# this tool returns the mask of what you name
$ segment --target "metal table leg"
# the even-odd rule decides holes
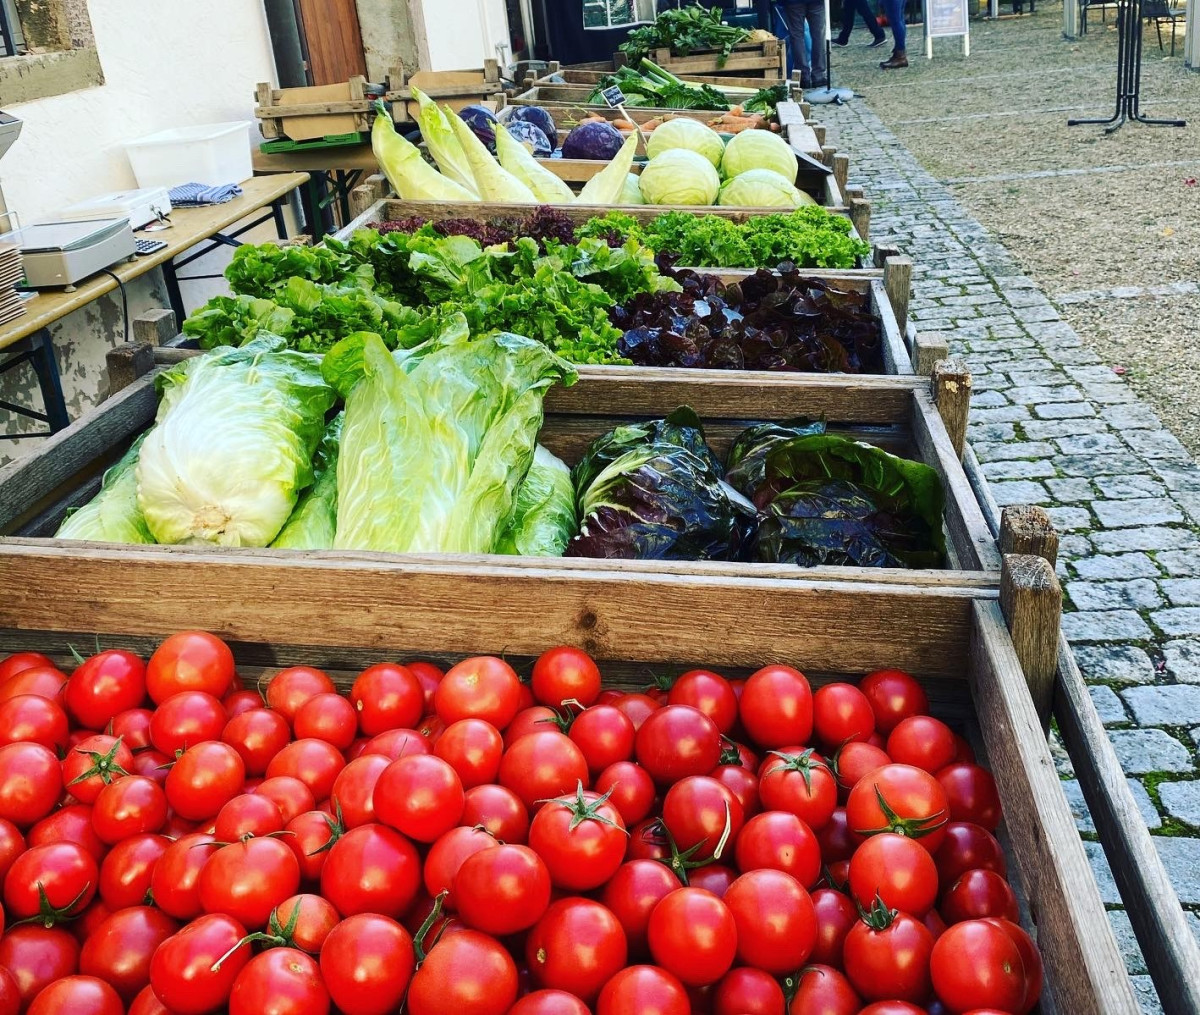
[[[176,317],[177,322],[181,324],[185,320],[186,316],[174,259],[165,262],[161,265],[169,304]]]
[[[287,239],[287,227],[283,209],[286,197],[274,200],[271,205],[272,213],[277,233],[277,237],[281,240]]]
[[[45,411],[51,434],[67,427],[70,423],[49,329],[44,328],[30,336],[32,353],[31,364],[38,378],[45,407]]]

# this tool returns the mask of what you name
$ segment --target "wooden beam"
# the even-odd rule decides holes
[[[143,342],[129,342],[117,346],[106,353],[106,368],[108,383],[106,398],[127,387],[140,377],[152,370],[155,364],[153,345]]]
[[[884,259],[884,284],[901,332],[905,331],[907,327],[913,265],[911,258],[904,256],[890,256]]]
[[[1053,566],[1041,556],[1009,553],[1002,556],[1000,604],[1035,707],[1044,727],[1048,727],[1052,707],[1058,652],[1062,594]]]
[[[844,194],[848,184],[848,180],[850,160],[849,154],[839,153],[834,155],[832,162],[832,166],[834,177],[840,191]]]
[[[999,539],[999,549],[1002,554],[1017,554],[1038,556],[1046,560],[1052,567],[1056,566],[1059,538],[1047,513],[1043,508],[1033,505],[1006,506],[1002,512]]]
[[[932,377],[936,364],[949,358],[948,336],[939,332],[918,332],[914,338],[912,359],[915,372],[920,375]]]
[[[165,345],[179,334],[179,326],[173,311],[165,308],[159,308],[148,311],[132,320],[132,333],[134,342],[158,346]]]
[[[932,379],[932,390],[934,399],[956,452],[961,457],[965,445],[972,386],[972,380],[970,372],[961,360],[949,359],[935,363]]]

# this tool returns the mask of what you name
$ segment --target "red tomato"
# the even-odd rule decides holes
[[[91,976],[68,976],[45,987],[35,998],[27,1010],[29,1015],[124,1015],[124,1005],[115,990],[102,980]]]
[[[1020,1015],[1027,1015],[1036,1004],[1042,992],[1044,972],[1042,960],[1037,947],[1027,932],[1017,924],[1006,920],[990,919],[986,921],[998,926],[1008,934],[1020,953],[1025,974],[1025,991],[1023,1001],[1015,1010]]]
[[[832,750],[846,743],[866,741],[875,730],[875,716],[870,703],[864,694],[854,685],[846,683],[831,683],[820,688],[813,694],[813,726],[816,739],[825,749]]]
[[[953,732],[943,723],[929,716],[919,715],[902,719],[889,734],[886,751],[894,762],[918,767],[929,773],[935,773],[954,761],[957,750]]]
[[[689,776],[706,774],[719,764],[721,752],[720,733],[715,723],[701,712],[691,707],[679,705],[667,705],[650,715],[637,732],[635,744],[638,763],[661,785],[669,785]]]
[[[1016,1012],[1023,1006],[1026,992],[1025,970],[1018,947],[1004,928],[989,921],[969,920],[949,927],[933,946],[931,964],[932,984],[937,995],[951,1012],[960,1012],[980,1008],[994,1008],[1006,1012]]]
[[[154,779],[132,775],[120,779],[102,789],[92,807],[92,823],[97,834],[105,843],[112,844],[133,835],[159,831],[167,820],[167,801],[164,791]]]
[[[800,971],[796,992],[789,1008],[790,1015],[858,1015],[862,1007],[861,1000],[843,973],[827,964],[813,964]]]
[[[88,805],[73,804],[54,811],[30,828],[27,839],[29,846],[45,845],[57,842],[72,842],[84,847],[99,863],[107,851],[107,846],[96,833],[92,823],[92,807]],[[2,865],[5,873],[11,864],[11,859],[8,864]]]
[[[760,801],[759,780],[753,771],[740,765],[725,764],[719,766],[710,773],[711,777],[729,790],[742,806],[744,817],[749,818],[758,813],[762,808]]]
[[[951,885],[968,870],[985,869],[994,871],[1003,877],[1006,873],[1006,862],[1002,848],[993,834],[983,827],[973,823],[952,821],[946,825],[946,836],[934,856],[941,884],[945,886]]]
[[[915,839],[932,854],[945,838],[945,826],[949,819],[946,793],[932,775],[913,766],[890,764],[873,771],[856,783],[847,800],[846,809],[850,828],[861,836],[890,831]]]
[[[800,817],[814,831],[818,831],[829,823],[837,803],[837,782],[831,770],[825,762],[811,750],[793,749],[773,753],[763,765],[759,773],[758,794],[764,809],[786,811]]]
[[[173,760],[167,755],[153,748],[148,748],[134,754],[130,771],[130,775],[139,775],[153,780],[160,786],[164,786]]]
[[[150,725],[150,738],[155,747],[164,753],[172,756],[188,747],[204,741],[220,739],[227,720],[224,707],[216,697],[202,692],[192,691],[173,695],[160,704],[153,714]]]
[[[288,948],[275,948],[256,956],[239,973],[233,985],[229,1001],[229,1015],[262,1015],[265,1011],[275,1015],[326,1015],[329,1009],[330,998],[321,976],[317,962],[302,952]]]
[[[622,695],[609,703],[625,714],[632,722],[636,732],[650,715],[665,704],[644,694],[633,693]]]
[[[173,810],[187,820],[202,821],[215,817],[223,805],[242,791],[245,777],[245,768],[240,756],[233,748],[222,742],[212,741],[197,744],[178,757],[167,776],[165,787],[167,800]]]
[[[741,967],[731,970],[717,985],[713,995],[713,1015],[784,1015],[786,1003],[783,991],[775,979],[761,970]]]
[[[743,725],[753,741],[765,748],[780,748],[792,744],[806,744],[811,737],[813,726],[813,699],[810,685],[802,673],[788,666],[775,665],[762,668],[748,678],[740,697],[740,716]]]
[[[264,702],[260,694],[256,691],[235,691],[228,693],[221,699],[227,715],[230,719],[245,712],[265,708]]]
[[[724,897],[729,888],[738,877],[738,873],[725,865],[717,863],[711,863],[688,872],[688,882],[691,887],[701,888],[710,892],[720,898]]]
[[[634,724],[623,712],[611,705],[593,705],[577,716],[571,724],[568,734],[571,740],[577,744],[585,757],[590,772],[594,775],[613,764],[629,760],[633,755],[635,736]]]
[[[30,848],[14,862],[4,880],[4,906],[9,919],[22,920],[37,917],[46,927],[77,914],[85,908],[96,893],[99,872],[95,857],[76,843],[60,842]]]
[[[203,912],[198,885],[201,870],[216,848],[213,836],[207,833],[190,833],[168,845],[153,868],[150,883],[150,888],[155,904],[168,915],[180,920],[192,920]]]
[[[647,953],[647,932],[650,916],[656,905],[669,894],[682,886],[678,878],[667,866],[654,860],[640,859],[624,863],[603,888],[601,901],[616,917],[623,928],[630,953],[640,956]]]
[[[8,971],[16,985],[22,1006],[27,1006],[43,988],[54,982],[77,972],[80,946],[69,932],[59,927],[49,928],[33,923],[13,927],[0,938],[0,966]]]
[[[857,849],[850,861],[849,874],[851,893],[863,909],[869,909],[878,896],[886,907],[922,917],[933,907],[938,891],[937,870],[932,857],[917,841],[892,833],[883,833],[871,837]]]
[[[868,1005],[860,1011],[858,1015],[926,1015],[927,1009],[904,1001],[890,1000],[875,1002]]]
[[[300,869],[302,881],[313,882],[319,880],[332,843],[342,832],[334,819],[323,811],[313,810],[298,815],[285,825],[285,831],[289,833],[283,840],[292,850]]]
[[[919,1002],[927,998],[930,988],[930,958],[934,943],[932,935],[924,925],[910,915],[875,907],[867,916],[852,927],[844,942],[843,957],[846,974],[857,993],[867,1000],[903,1000]]]
[[[57,703],[50,699],[36,695],[19,695],[0,703],[0,744],[27,742],[40,744],[52,750],[61,749],[67,742],[69,733],[67,715]]]
[[[814,908],[808,892],[789,874],[773,870],[755,870],[742,875],[730,885],[722,898],[733,916],[737,930],[737,958],[741,963],[778,975],[790,974],[803,965],[814,947],[817,929]]]
[[[638,965],[627,968],[616,974],[603,988],[597,1000],[596,1015],[690,1015],[692,1009],[687,992],[679,979],[665,969],[647,965]]]
[[[558,901],[549,907],[530,932],[526,941],[525,955],[533,982],[541,987],[564,990],[590,1003],[599,993],[604,984],[626,965],[627,943],[622,925],[612,911],[597,902],[582,898],[570,897]]]
[[[594,703],[601,690],[601,674],[594,660],[582,650],[568,646],[560,646],[546,651],[536,661],[532,671],[531,688],[535,701],[558,709],[567,701],[575,701],[585,709]]]
[[[513,1007],[509,1009],[508,1015],[591,1015],[590,1009],[577,997],[564,991],[552,990],[539,990],[520,998]]]
[[[178,930],[178,923],[159,910],[146,905],[119,910],[109,915],[84,942],[80,958],[80,973],[97,977],[111,985],[127,1005],[149,984],[151,959],[156,948]]]
[[[481,825],[499,841],[517,844],[527,842],[529,822],[528,813],[524,804],[511,790],[499,785],[484,785],[468,789],[464,795],[464,806],[460,823],[469,826]]]
[[[977,760],[973,747],[964,737],[956,733],[954,735],[956,750],[954,761],[964,763],[975,763]]]
[[[266,700],[269,707],[279,713],[290,726],[300,707],[311,698],[319,694],[336,692],[335,685],[325,672],[314,667],[296,666],[281,670],[273,676],[267,687]]]
[[[68,679],[63,672],[52,666],[37,666],[22,670],[0,685],[0,702],[9,700],[14,697],[25,695],[37,695],[61,703],[61,693]]]
[[[433,711],[433,697],[437,687],[444,675],[443,670],[437,666],[427,661],[411,661],[403,665],[419,680],[424,696],[424,709],[426,713]]]
[[[288,723],[282,713],[268,708],[260,708],[240,714],[228,720],[220,735],[220,739],[234,748],[242,759],[248,776],[260,776],[264,774],[271,760],[291,739]]]
[[[255,793],[269,798],[277,805],[285,822],[290,822],[300,814],[315,808],[315,799],[310,789],[298,779],[292,776],[279,776],[265,779],[254,788]]]
[[[138,995],[129,1008],[127,1015],[173,1015],[155,995],[151,987],[146,986]]]
[[[381,663],[367,668],[356,679],[350,691],[350,701],[357,714],[359,726],[364,735],[372,736],[394,729],[414,727],[421,719],[424,709],[424,692],[420,683],[413,673],[399,664]]]
[[[580,782],[587,787],[589,778],[586,761],[581,751],[566,735],[551,730],[526,735],[511,745],[502,758],[499,774],[500,783],[514,792],[531,812],[543,801],[573,791]]]
[[[561,732],[563,723],[559,715],[547,706],[534,705],[519,711],[503,733],[503,742],[506,749],[517,740],[530,733],[556,730]]]
[[[53,661],[48,657],[40,653],[32,652],[17,652],[0,660],[0,684],[7,682],[10,678],[27,669],[40,666],[53,667]]]
[[[388,1015],[397,1010],[413,975],[415,958],[411,936],[401,925],[387,917],[371,913],[349,916],[330,931],[320,952],[320,971],[334,1005],[346,1015]]]
[[[349,831],[337,840],[329,851],[321,873],[321,894],[331,902],[344,917],[371,912],[397,918],[409,908],[420,888],[421,862],[414,846],[398,832],[380,824],[369,824]]]
[[[728,680],[713,671],[705,670],[691,670],[676,679],[667,696],[667,703],[671,705],[686,705],[701,711],[711,719],[722,734],[729,734],[738,719],[738,700]]]
[[[133,708],[124,710],[113,717],[107,725],[105,731],[108,735],[121,739],[127,748],[136,753],[151,747],[150,732],[150,724],[154,713],[148,708]]]
[[[376,785],[381,775],[393,762],[379,754],[365,753],[347,764],[336,777],[329,795],[345,828],[357,827],[376,821],[373,798]]]
[[[423,843],[432,842],[458,823],[464,804],[463,787],[455,770],[443,759],[430,755],[412,755],[391,763],[378,778],[373,796],[374,808],[377,820],[398,830],[410,838]]]
[[[515,963],[501,944],[485,935],[469,929],[444,937],[430,950],[424,963],[413,977],[406,1002],[408,1015],[445,1015],[448,1011],[460,1015],[505,1015],[514,1003],[518,989],[518,975]]]
[[[936,777],[945,794],[950,820],[976,823],[993,833],[998,827],[1001,815],[1001,805],[997,788],[991,773],[977,764],[969,763],[955,763],[938,771]]]
[[[463,861],[454,880],[453,892],[458,913],[466,925],[494,936],[511,934],[530,927],[539,920],[549,905],[551,890],[550,874],[541,857],[527,846],[501,844],[473,853]]]
[[[794,815],[778,811],[768,811],[755,816],[747,822],[736,844],[735,856],[739,869],[745,872],[757,869],[775,869],[790,874],[806,889],[815,885],[820,877],[821,857],[816,837],[805,823]]]
[[[224,913],[253,931],[265,926],[272,911],[278,904],[297,892],[300,884],[300,867],[290,847],[279,838],[257,837],[223,846],[211,855],[201,870],[198,882],[200,900],[205,911],[211,913]]]
[[[106,854],[100,866],[99,879],[99,895],[111,911],[146,904],[155,867],[172,841],[162,835],[144,834],[120,841]]]
[[[290,776],[298,779],[308,787],[315,800],[323,800],[329,797],[336,778],[346,764],[340,752],[332,745],[322,740],[309,738],[295,741],[285,746],[270,762],[265,773],[267,777]]]
[[[8,970],[0,966],[0,1015],[19,1015],[21,1003],[20,993],[14,978]]]
[[[434,698],[436,714],[447,725],[464,718],[478,718],[489,722],[499,730],[503,730],[517,714],[520,702],[520,682],[513,668],[499,658],[491,656],[481,656],[466,659],[453,666],[445,675],[436,690]]]
[[[926,714],[929,710],[928,698],[922,687],[911,675],[899,670],[879,670],[869,674],[860,681],[859,688],[868,699],[875,714],[875,724],[880,734],[888,735],[902,719],[921,714]]]
[[[529,832],[529,845],[544,860],[555,888],[577,892],[590,891],[607,882],[624,860],[627,838],[624,823],[618,811],[597,794],[584,791],[581,785],[574,795],[564,795],[548,802],[533,816]]]
[[[733,915],[723,901],[703,889],[683,887],[665,897],[653,910],[648,926],[648,943],[656,964],[667,970],[686,984],[702,985],[718,981],[731,968],[737,949],[737,926]]]
[[[151,656],[145,672],[146,691],[155,704],[160,704],[173,695],[186,691],[199,691],[221,698],[226,692],[234,678],[235,666],[230,648],[218,638],[205,632],[187,631],[175,634],[165,640]]]
[[[972,870],[961,875],[943,895],[939,908],[942,917],[950,924],[993,917],[1015,922],[1020,918],[1015,893],[1002,876],[990,870]]]
[[[316,739],[325,741],[339,750],[348,749],[358,733],[358,717],[354,707],[349,700],[334,692],[325,692],[314,696],[303,703],[294,715],[293,726],[297,739]]]
[[[281,832],[284,826],[282,815],[277,805],[268,798],[258,794],[242,793],[224,805],[214,821],[214,833],[218,842],[233,842],[248,836],[266,836]]]
[[[425,734],[415,729],[400,728],[383,732],[367,740],[360,754],[376,754],[384,756],[394,761],[406,756],[432,753],[433,742]]]
[[[26,842],[17,826],[6,819],[0,819],[0,880],[1,882],[14,861],[26,848]],[[61,836],[68,841],[78,841],[98,858],[104,846],[93,836],[89,844],[70,836]],[[74,813],[88,810],[84,808],[69,807],[54,813],[61,814],[67,811]],[[31,837],[44,824],[51,819],[44,819],[30,830]],[[83,814],[82,820],[90,832],[90,814]],[[60,841],[56,838],[36,842],[31,840],[30,845],[43,844],[44,841]]]
[[[841,967],[843,946],[847,934],[858,918],[858,912],[854,902],[844,893],[828,888],[822,888],[812,893],[811,898],[813,904],[816,923],[816,940],[810,958],[814,963]]]
[[[46,816],[57,804],[63,788],[63,769],[53,751],[39,744],[17,743],[0,747],[0,817],[20,828],[27,828]]]
[[[740,802],[723,784],[708,776],[692,776],[683,779],[671,786],[663,798],[662,821],[680,851],[696,850],[689,855],[698,860],[721,857],[731,853],[744,824],[744,813]]]
[[[234,982],[251,957],[251,946],[244,942],[245,928],[235,920],[223,914],[206,914],[189,923],[159,946],[154,953],[150,965],[150,984],[154,992],[166,1007],[179,1015],[203,1015],[226,1005]]]
[[[320,896],[313,894],[299,894],[290,897],[276,907],[268,923],[268,932],[278,936],[283,943],[311,954],[319,953],[328,935],[340,921],[340,917],[333,905]]]
[[[648,772],[638,764],[630,761],[622,761],[609,766],[596,777],[594,790],[602,795],[607,794],[609,802],[621,815],[623,820],[628,827],[635,825],[649,814],[655,802],[656,791],[653,780]]]
[[[840,748],[833,758],[833,767],[839,786],[844,790],[849,791],[865,776],[876,769],[891,762],[889,756],[880,748],[862,742],[851,742]]]
[[[444,907],[449,910],[456,908],[453,890],[454,881],[463,863],[471,855],[498,844],[494,836],[482,828],[470,826],[459,826],[446,832],[434,842],[426,856],[423,869],[423,879],[426,890],[432,898],[445,891]]]
[[[140,658],[132,653],[118,650],[110,650],[94,655],[79,665],[68,680],[64,690],[64,705],[74,720],[81,726],[92,729],[103,729],[118,713],[139,707],[146,695],[146,665]]]
[[[494,782],[497,776],[504,747],[503,737],[494,726],[480,719],[465,719],[447,726],[434,747],[433,753],[451,765],[465,789]]]

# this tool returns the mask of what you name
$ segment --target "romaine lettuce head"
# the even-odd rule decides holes
[[[721,477],[720,468],[690,408],[651,423],[620,427],[597,439],[573,472],[580,517],[580,532],[568,545],[566,556],[634,559],[715,560],[739,559],[754,530],[755,509]]]
[[[145,435],[137,439],[119,461],[104,473],[100,490],[90,502],[69,514],[56,533],[56,538],[137,544],[146,544],[155,542],[138,505],[137,494],[136,469],[140,451]]]
[[[734,136],[726,146],[720,167],[724,177],[729,180],[751,169],[769,169],[783,176],[789,183],[794,184],[798,174],[798,164],[794,150],[784,139],[768,130],[753,129],[742,131]]]
[[[159,377],[161,396],[156,425],[143,442],[136,471],[139,503],[151,533],[159,543],[212,543],[235,546],[266,546],[274,539],[292,512],[300,492],[313,482],[312,458],[324,431],[325,415],[335,400],[334,392],[322,381],[318,357],[287,350],[285,340],[264,334],[240,348],[223,347],[185,361]]]
[[[340,438],[344,414],[339,413],[329,424],[313,458],[315,481],[301,496],[288,520],[271,545],[276,548],[301,549],[328,549],[333,547],[336,530],[337,504],[337,479],[336,470]]]
[[[531,556],[561,557],[578,527],[574,493],[570,470],[562,461],[539,444],[536,448],[533,462],[518,491],[514,513],[494,547],[495,553]]]
[[[553,382],[574,383],[574,369],[540,342],[503,332],[472,340],[460,314],[437,341],[393,357],[376,335],[358,334],[341,341],[324,359],[323,374],[347,402],[338,465],[337,548],[414,552],[491,552],[500,531],[512,515],[518,488],[529,470],[542,420],[542,398]]]
[[[695,206],[712,205],[718,196],[720,181],[717,171],[709,160],[696,152],[685,149],[670,149],[651,159],[642,171],[640,178],[641,192],[647,203],[653,205],[678,205]]]

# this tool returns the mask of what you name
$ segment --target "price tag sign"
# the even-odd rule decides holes
[[[613,85],[603,90],[603,96],[607,104],[612,108],[617,108],[621,106],[626,102],[626,98],[619,86]]]

